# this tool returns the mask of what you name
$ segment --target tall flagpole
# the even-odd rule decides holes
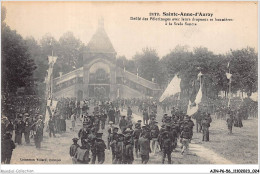
[[[228,107],[230,107],[231,93],[231,79],[232,77],[230,75],[229,84],[229,94]],[[230,67],[229,69],[229,75],[230,73]]]
[[[200,87],[202,91],[202,78],[201,80],[202,76],[202,73],[200,76]],[[198,106],[198,111],[199,109],[199,105],[198,104],[200,103],[196,103]],[[201,73],[201,72],[200,71],[200,73]]]
[[[48,61],[49,67],[47,76],[46,81],[46,101],[47,105],[46,106],[45,119],[45,123],[47,123],[50,118],[51,115],[53,114],[51,109],[52,105],[53,93],[53,68],[55,63],[57,59],[57,57],[53,56],[53,50],[52,48],[51,55],[52,56],[48,56]]]

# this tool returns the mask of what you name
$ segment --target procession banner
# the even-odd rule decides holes
[[[172,96],[180,92],[181,92],[180,84],[181,80],[176,74],[169,84],[162,95],[159,100],[159,102],[162,102],[164,100],[168,97]]]

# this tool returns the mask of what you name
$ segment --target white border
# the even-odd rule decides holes
[[[159,165],[98,165],[54,165],[6,165],[0,164],[1,173],[60,173],[64,174],[71,173],[96,173],[94,174],[103,173],[109,173],[113,174],[122,173],[150,173],[148,174],[159,173],[209,173],[213,169],[224,170],[229,169],[232,173],[233,169],[250,169],[251,171],[254,169],[259,169],[259,164],[251,165],[240,164],[230,165],[192,165],[194,164],[189,165],[183,164]],[[259,41],[259,22],[258,25],[258,58],[260,58],[259,53],[260,48]],[[258,0],[228,0],[231,1],[253,1],[258,2],[258,10],[260,6]],[[258,136],[258,162],[260,161],[259,150],[259,133]],[[227,1],[225,0],[198,0],[201,1]],[[1,1],[22,1],[20,0],[0,0]],[[161,1],[181,1],[179,0],[158,0]],[[258,76],[258,87],[260,84],[260,79]],[[28,1],[42,1],[40,0],[25,0]],[[258,115],[260,115],[259,107],[258,104]],[[258,73],[260,69],[259,62],[258,65]],[[259,131],[259,120],[258,118],[258,133]],[[89,0],[76,0],[79,1],[91,1]],[[95,0],[98,1],[110,1],[108,0]],[[142,0],[145,1],[157,1],[155,0]],[[259,20],[260,15],[258,11],[258,18]],[[258,101],[260,101],[260,96],[258,96]],[[116,1],[124,1],[122,0],[113,0]],[[197,0],[188,0],[191,1],[199,1]],[[47,1],[53,1],[51,0],[44,0]],[[57,1],[63,1],[61,0],[54,0]],[[130,1],[136,1],[134,0],[127,0]],[[223,173],[222,171],[218,173]]]
[[[229,169],[232,173],[233,169],[250,169],[251,171],[254,169],[259,169],[259,165],[181,165],[177,164],[165,165],[72,165],[42,165],[1,165],[1,173],[5,173],[3,172],[9,170],[11,171],[6,173],[64,173],[62,174],[71,173],[109,173],[113,174],[122,173],[147,173],[151,174],[156,173],[194,173],[210,173],[211,169],[224,170]],[[31,170],[34,172],[26,172],[26,170]]]

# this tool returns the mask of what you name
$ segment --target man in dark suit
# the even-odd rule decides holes
[[[143,134],[139,139],[138,141],[138,145],[140,149],[140,153],[142,161],[142,164],[147,164],[149,160],[149,153],[151,153],[150,144],[150,142],[147,136],[148,135]]]

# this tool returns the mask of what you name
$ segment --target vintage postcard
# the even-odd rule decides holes
[[[46,165],[72,164],[84,164],[90,166],[96,164],[124,165],[131,164],[141,166],[155,164],[171,164],[172,166],[198,164],[223,164],[228,165],[245,164],[258,165],[258,6],[258,1],[239,2],[235,1],[227,2],[183,2],[179,1],[169,2],[101,2],[83,1],[77,2],[25,1],[2,1],[1,6],[1,156],[2,172],[10,173],[7,164]],[[234,169],[229,167],[221,168],[213,167],[206,172],[217,173],[221,172],[232,173],[259,173],[259,167],[238,167]]]

